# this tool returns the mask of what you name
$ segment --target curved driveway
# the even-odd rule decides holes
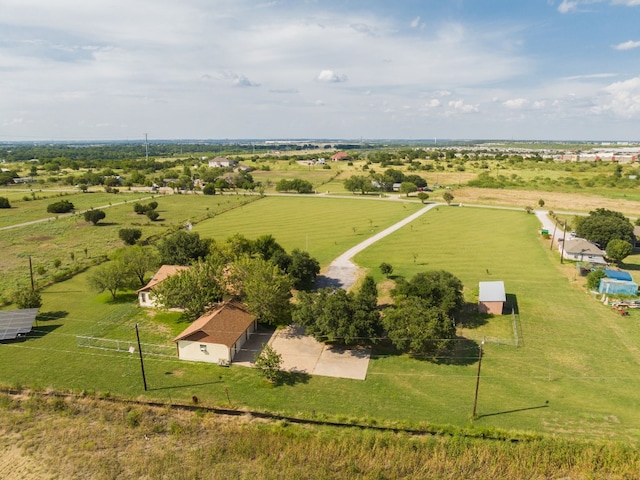
[[[407,217],[399,222],[374,235],[348,250],[334,260],[323,274],[319,276],[316,283],[318,288],[330,286],[340,287],[348,290],[354,284],[357,279],[359,267],[351,261],[353,257],[374,243],[403,227],[418,218],[431,209],[442,204],[438,203],[431,203],[420,210]]]

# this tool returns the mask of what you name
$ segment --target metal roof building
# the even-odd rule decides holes
[[[489,282],[479,282],[479,302],[478,309],[480,313],[496,314],[500,315],[502,312],[506,298],[504,283],[503,281],[491,281]]]

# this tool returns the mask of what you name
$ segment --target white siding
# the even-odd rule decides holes
[[[178,351],[180,359],[187,360],[214,363],[218,363],[220,359],[224,359],[228,362],[231,361],[229,349],[225,345],[200,342],[196,342],[184,340],[180,340],[178,343]],[[206,351],[201,350],[201,345],[206,345]]]

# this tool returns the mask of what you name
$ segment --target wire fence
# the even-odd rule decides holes
[[[91,348],[131,354],[137,351],[137,344],[135,341],[104,338],[89,336],[79,336],[76,336],[78,347]],[[177,357],[175,345],[159,345],[155,344],[141,343],[141,348],[145,356]]]

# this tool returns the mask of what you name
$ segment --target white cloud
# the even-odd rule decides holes
[[[626,41],[628,42],[623,42],[614,46],[613,48],[617,50],[628,50],[638,48],[640,47],[640,41]]]
[[[640,6],[640,0],[612,0],[612,4],[616,5],[635,6]]]
[[[577,9],[579,2],[575,0],[562,0],[562,1],[558,7],[558,11],[563,14],[569,13],[577,10]]]
[[[421,23],[421,18],[420,16],[416,16],[410,23],[410,27],[414,29],[420,28],[424,28],[424,23]]]
[[[517,98],[513,99],[510,99],[503,102],[503,105],[508,108],[513,109],[520,109],[525,107],[528,106],[529,102],[527,99],[521,98]]]
[[[447,104],[455,110],[464,113],[472,113],[479,112],[479,105],[466,104],[463,100],[459,99],[460,100],[451,101]]]
[[[339,83],[347,81],[347,76],[343,74],[339,74],[331,70],[322,70],[316,78],[317,81],[331,83]]]
[[[627,118],[636,117],[640,117],[640,76],[627,80],[611,84],[604,88],[604,95],[600,104],[595,108],[599,111],[609,111],[619,116]]]
[[[429,99],[425,104],[426,107],[429,108],[436,108],[440,106],[441,104],[441,102],[437,99]]]

